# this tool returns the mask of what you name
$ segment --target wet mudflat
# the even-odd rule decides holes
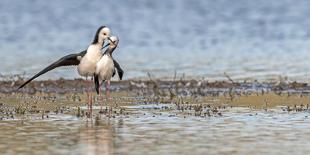
[[[35,83],[32,87],[17,92],[12,89],[5,89],[6,83],[2,85],[0,96],[0,154],[307,154],[310,150],[307,143],[310,139],[310,115],[308,89],[306,84],[269,85],[261,84],[243,84],[233,85],[228,82],[202,84],[198,88],[196,82],[185,83],[176,85],[169,83],[160,82],[156,84],[149,81],[145,82],[129,81],[122,83],[114,83],[111,102],[104,100],[103,109],[100,113],[100,103],[96,95],[94,99],[94,106],[91,119],[86,116],[87,109],[85,103],[85,96],[80,89],[72,89],[67,85],[63,86],[55,81],[51,85]],[[58,87],[67,88],[65,93]]]

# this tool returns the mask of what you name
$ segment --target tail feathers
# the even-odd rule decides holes
[[[124,76],[124,72],[121,68],[120,70],[118,70],[119,79],[122,80],[123,74]]]

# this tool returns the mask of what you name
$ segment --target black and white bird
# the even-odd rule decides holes
[[[94,77],[96,70],[97,62],[101,59],[102,55],[102,54],[101,50],[107,46],[110,44],[108,44],[104,47],[103,47],[105,40],[111,36],[111,32],[109,28],[105,26],[100,26],[97,31],[93,41],[86,50],[83,51],[75,54],[70,54],[65,56],[61,58],[44,69],[32,77],[20,86],[18,89],[22,88],[30,82],[41,75],[54,69],[58,67],[67,66],[77,66],[78,74],[86,78],[90,77],[91,79]],[[120,79],[122,79],[123,73],[123,71],[118,63],[118,62],[113,59],[114,66],[116,67],[118,74]],[[91,86],[90,85],[87,92],[88,100],[88,109],[91,110],[92,108],[92,97],[90,88]]]
[[[106,96],[109,100],[110,96],[110,82],[111,78],[115,75],[115,68],[119,68],[119,64],[115,62],[112,56],[112,54],[117,47],[119,41],[118,37],[114,36],[112,36],[108,38],[109,40],[109,46],[102,56],[100,60],[97,62],[94,81],[95,81],[95,87],[96,91],[99,95],[100,97],[100,84],[101,86],[104,81],[106,84]]]

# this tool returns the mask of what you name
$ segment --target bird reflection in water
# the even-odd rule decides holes
[[[107,122],[106,122],[99,120],[94,121],[87,121],[85,127],[81,128],[80,135],[81,144],[84,149],[81,150],[83,150],[85,154],[91,155],[96,154],[104,154],[102,155],[110,154],[114,154],[114,147],[115,149],[114,143],[115,131],[112,125]]]

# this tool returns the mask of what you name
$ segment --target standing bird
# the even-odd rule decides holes
[[[50,65],[38,73],[21,85],[18,89],[22,88],[30,82],[41,75],[58,67],[65,66],[77,66],[78,74],[86,78],[91,77],[92,80],[96,70],[96,65],[102,56],[102,54],[101,50],[103,49],[104,41],[109,37],[111,33],[109,28],[105,26],[100,26],[102,27],[99,27],[94,38],[93,42],[89,45],[88,49],[83,51],[79,53],[66,55]],[[90,85],[87,92],[88,100],[88,109],[91,114],[92,111],[92,97],[90,87]],[[122,79],[123,71],[115,60],[112,61],[116,64],[115,67],[119,67],[117,69],[120,79]]]
[[[106,96],[108,100],[110,97],[110,82],[111,78],[115,75],[115,68],[120,68],[119,64],[114,62],[113,59],[112,54],[114,50],[115,50],[117,46],[119,41],[118,37],[114,36],[108,38],[109,40],[109,47],[104,53],[100,60],[97,62],[95,74],[94,79],[95,83],[95,87],[96,91],[99,95],[100,97],[100,85],[104,82],[106,82]]]

